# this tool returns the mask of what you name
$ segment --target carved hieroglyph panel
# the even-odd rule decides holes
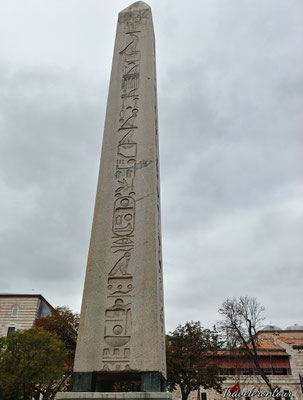
[[[107,297],[105,315],[104,340],[109,347],[103,350],[103,370],[129,370],[130,348],[126,346],[130,341],[132,333],[132,299],[134,295],[134,280],[132,266],[132,253],[134,249],[135,220],[136,182],[137,156],[138,149],[137,136],[139,127],[137,121],[140,105],[139,89],[140,81],[140,65],[141,53],[139,49],[140,31],[137,26],[143,16],[133,15],[125,22],[125,46],[118,52],[122,59],[121,82],[121,106],[119,114],[117,115],[118,127],[116,134],[117,138],[116,165],[115,179],[116,185],[113,202],[112,239],[111,250],[117,257],[115,263],[108,268]]]

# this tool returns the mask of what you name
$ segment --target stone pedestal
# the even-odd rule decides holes
[[[118,400],[177,400],[171,393],[165,392],[129,392],[125,393],[117,392],[113,393],[113,392],[108,393],[104,392],[68,392],[64,393],[58,393],[56,397],[57,400]]]

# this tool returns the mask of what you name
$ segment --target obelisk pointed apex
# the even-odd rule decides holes
[[[138,1],[131,4],[131,5],[126,8],[122,10],[121,10],[120,14],[134,11],[139,10],[150,10],[151,8],[148,4],[143,1]]]

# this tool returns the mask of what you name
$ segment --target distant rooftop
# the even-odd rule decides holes
[[[292,326],[290,326],[285,329],[286,330],[303,330],[303,326],[301,325],[295,324]]]
[[[262,329],[262,331],[297,331],[295,330],[301,331],[303,330],[303,326],[301,325],[295,324],[293,325],[288,327],[284,329],[281,329],[280,327],[273,325],[265,325]]]
[[[44,301],[51,309],[55,309],[54,308],[41,294],[29,294],[11,293],[0,293],[0,297],[29,297],[40,298],[40,300]]]
[[[265,325],[262,330],[265,331],[281,331],[282,329],[280,327],[273,325]]]

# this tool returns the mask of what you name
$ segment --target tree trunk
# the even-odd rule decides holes
[[[35,400],[39,400],[40,398],[40,391],[36,393],[34,398]]]
[[[236,327],[235,327],[238,334],[244,345],[245,349],[249,356],[252,360],[255,365],[256,368],[262,378],[272,393],[274,390],[269,379],[260,366],[258,359],[257,346],[256,348],[255,337],[252,331],[252,326],[251,322],[248,318],[247,320],[249,323],[249,330],[248,328],[249,338],[252,345],[252,349],[249,347],[247,342],[241,333],[241,331]]]
[[[258,362],[258,360],[256,363],[254,359],[254,361],[255,365],[257,370],[266,384],[272,393],[274,390],[274,388],[273,388],[269,379],[260,366]]]
[[[187,400],[190,393],[191,392],[187,391],[181,389],[182,396],[182,400]]]
[[[54,389],[52,394],[49,398],[50,400],[54,399],[56,395],[59,391],[68,378],[72,375],[72,372],[68,372],[66,376],[63,376],[62,380],[61,381],[58,386]]]

